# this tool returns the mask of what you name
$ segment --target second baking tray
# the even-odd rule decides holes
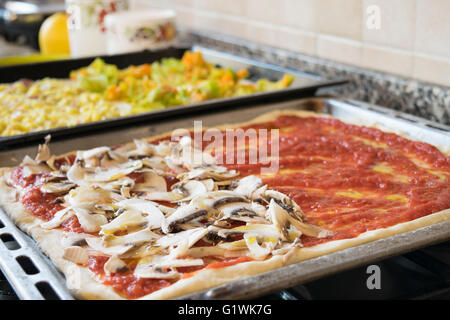
[[[387,109],[359,102],[324,98],[309,98],[287,102],[250,106],[236,110],[224,110],[180,117],[159,121],[150,125],[142,125],[129,128],[121,128],[84,137],[77,137],[67,140],[54,142],[50,145],[53,154],[60,154],[79,149],[87,149],[103,145],[111,146],[128,142],[136,138],[148,137],[180,128],[192,128],[194,120],[202,120],[204,126],[210,127],[227,123],[248,121],[264,113],[281,109],[309,110],[331,115],[344,120],[356,119],[375,122],[405,133],[413,138],[436,145],[450,145],[449,127],[437,124],[412,116]],[[275,291],[303,283],[341,271],[450,239],[450,221],[440,223],[375,241],[312,259],[213,288],[205,291],[191,294],[180,298],[187,299],[233,299],[254,298]],[[71,299],[70,293],[65,288],[63,279],[44,255],[33,245],[34,241],[18,230],[5,214],[0,210],[0,266],[20,297],[26,299],[41,299],[46,297],[37,286],[46,284],[48,291],[53,291],[53,296],[62,299]],[[36,145],[23,148],[0,152],[0,167],[18,165],[26,154],[33,156],[36,152]],[[36,266],[37,272],[31,275],[26,274],[27,267],[18,268],[18,257],[26,257]],[[28,249],[9,250],[6,245],[14,247],[14,241]]]
[[[150,63],[168,57],[181,58],[186,50],[201,51],[206,61],[213,63],[221,67],[236,70],[246,68],[249,72],[249,81],[255,81],[262,78],[267,78],[273,81],[280,80],[285,73],[294,75],[295,79],[291,86],[283,89],[257,93],[244,96],[209,100],[204,102],[181,106],[170,107],[165,109],[142,113],[134,115],[81,124],[70,127],[63,127],[33,132],[14,136],[0,137],[0,150],[42,140],[46,135],[51,134],[53,138],[67,137],[89,132],[133,125],[150,121],[165,119],[176,116],[212,109],[235,108],[246,104],[257,103],[312,96],[320,88],[347,83],[346,79],[336,80],[325,80],[316,75],[304,73],[239,57],[200,47],[186,47],[184,48],[172,48],[155,51],[150,51],[102,57],[107,63],[114,64],[121,68],[144,63]],[[9,83],[23,78],[34,80],[41,79],[45,77],[62,78],[68,78],[70,71],[88,65],[94,58],[83,58],[70,60],[6,67],[0,68],[0,83]]]

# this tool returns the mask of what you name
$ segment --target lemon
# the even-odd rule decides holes
[[[39,43],[40,49],[42,54],[70,54],[70,50],[68,34],[67,21],[67,15],[64,13],[55,13],[47,18],[43,23],[39,31]]]

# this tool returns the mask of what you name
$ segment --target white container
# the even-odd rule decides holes
[[[110,14],[105,17],[105,23],[107,30],[107,54],[116,54],[139,51],[147,49],[158,49],[168,47],[174,44],[176,37],[175,19],[176,15],[173,10],[158,9],[147,9],[143,11],[133,11],[121,12]]]
[[[129,0],[65,0],[66,4],[66,10],[69,15],[68,25],[71,56],[75,58],[81,57],[103,55],[107,53],[106,46],[106,34],[105,17],[109,14],[129,10],[130,5]]]

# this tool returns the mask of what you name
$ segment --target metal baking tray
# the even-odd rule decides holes
[[[279,109],[311,110],[331,115],[344,120],[361,119],[381,123],[386,127],[400,130],[413,138],[437,145],[448,145],[450,140],[449,127],[388,109],[364,103],[333,98],[316,97],[277,103],[247,106],[240,109],[229,109],[217,110],[194,115],[181,116],[131,128],[120,128],[116,130],[54,142],[51,146],[53,154],[61,154],[72,150],[92,148],[101,145],[116,145],[130,141],[134,138],[142,138],[170,131],[177,128],[192,128],[194,120],[202,120],[204,126],[213,126],[228,123],[247,121],[263,113]],[[244,299],[255,298],[271,292],[290,287],[361,265],[369,263],[450,239],[450,220],[441,223],[382,239],[278,269],[223,285],[204,291],[184,296],[179,299]],[[65,288],[63,278],[48,260],[36,247],[33,241],[14,226],[5,213],[0,211],[0,228],[0,242],[16,240],[23,248],[29,247],[29,250],[14,252],[6,248],[5,244],[0,244],[0,266],[21,298],[44,298],[32,293],[37,282],[46,284],[53,293],[52,297],[67,299],[72,298]],[[0,152],[0,167],[18,165],[25,155],[35,155],[37,146],[28,146],[23,148]],[[37,275],[27,275],[17,265],[16,257],[20,255],[27,257],[33,261],[38,270]]]
[[[252,94],[246,96],[216,99],[183,106],[179,106],[128,116],[81,124],[70,127],[63,127],[33,132],[14,136],[0,137],[0,149],[21,145],[42,140],[46,135],[51,134],[53,139],[124,126],[133,126],[140,123],[171,118],[178,115],[183,115],[210,109],[234,108],[247,104],[305,97],[314,95],[318,89],[331,86],[344,84],[348,80],[325,80],[316,75],[305,73],[247,59],[205,48],[195,46],[193,47],[171,48],[154,51],[149,51],[101,57],[108,63],[114,64],[121,68],[139,64],[148,63],[167,57],[181,58],[186,50],[201,51],[206,60],[219,66],[236,70],[246,68],[249,72],[249,81],[255,81],[262,78],[267,78],[273,81],[279,80],[286,73],[294,75],[296,80],[288,88]],[[67,78],[71,70],[78,69],[91,63],[94,58],[81,58],[68,60],[4,67],[0,67],[0,83],[8,83],[23,79],[37,80],[45,77],[60,78]]]

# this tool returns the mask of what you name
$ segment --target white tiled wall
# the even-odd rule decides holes
[[[179,23],[196,29],[209,30],[303,53],[350,64],[450,86],[450,0],[135,0],[139,5],[170,7],[177,11]],[[367,28],[367,22],[370,17],[367,10],[374,6],[380,10],[381,26],[380,30]]]

